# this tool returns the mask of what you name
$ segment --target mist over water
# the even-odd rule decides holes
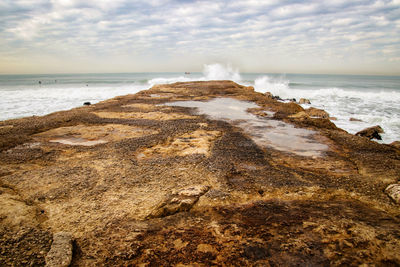
[[[105,74],[74,74],[52,75],[0,75],[0,120],[36,115],[43,115],[53,112],[81,106],[85,102],[96,103],[120,95],[133,94],[157,84],[192,81],[221,80],[232,80],[242,85],[254,86],[255,90],[262,93],[269,92],[282,98],[307,98],[312,102],[311,106],[324,109],[333,117],[338,118],[334,122],[337,126],[351,133],[355,133],[367,127],[379,125],[386,131],[382,136],[384,143],[389,143],[400,139],[400,77],[372,76],[326,75],[285,74],[241,73],[231,65],[211,64],[204,65],[202,73],[127,73]],[[349,121],[350,118],[360,119],[362,122]],[[310,105],[302,105],[306,108]]]

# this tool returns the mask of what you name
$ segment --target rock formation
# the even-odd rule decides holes
[[[389,185],[397,184],[400,176],[400,152],[395,146],[379,144],[363,137],[352,135],[338,128],[321,112],[320,117],[314,117],[297,104],[282,102],[230,81],[211,81],[157,85],[148,90],[41,117],[32,117],[0,122],[0,266],[42,266],[57,254],[73,266],[160,266],[181,265],[204,266],[254,266],[285,265],[319,266],[358,265],[396,266],[400,264],[400,206],[390,198]],[[57,242],[59,232],[70,233],[70,237]],[[70,242],[73,238],[73,251]]]
[[[362,120],[356,118],[352,118],[352,117],[348,120],[351,121],[362,122]]]
[[[325,111],[321,109],[311,107],[305,110],[305,111],[309,116],[314,117],[322,118],[326,119],[329,118],[329,114]]]
[[[304,98],[300,98],[299,103],[300,104],[311,104],[310,100]]]
[[[398,204],[400,204],[400,184],[390,184],[385,190],[385,192],[389,195],[392,200]]]
[[[370,127],[356,133],[357,136],[360,136],[365,137],[369,139],[373,139],[382,140],[382,138],[379,134],[384,132],[382,128],[379,126],[372,126],[374,127]]]

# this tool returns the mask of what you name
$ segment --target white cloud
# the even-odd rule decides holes
[[[179,46],[179,54],[189,57],[196,53],[198,57],[213,54],[239,59],[248,53],[253,54],[253,61],[272,53],[277,55],[296,54],[317,58],[319,54],[327,58],[339,57],[346,47],[350,56],[358,54],[357,49],[362,49],[366,55],[373,55],[390,51],[392,58],[400,57],[400,51],[391,48],[394,43],[398,44],[400,33],[400,21],[397,16],[400,12],[400,0],[370,1],[356,0],[351,2],[342,0],[324,1],[311,0],[302,2],[292,0],[278,1],[245,0],[241,1],[189,1],[167,0],[134,1],[122,0],[68,0],[8,1],[0,1],[0,46],[0,59],[11,49],[25,58],[41,53],[47,53],[51,56],[63,56],[69,58],[84,54],[88,57],[108,56],[127,53],[133,49],[142,53],[143,57],[163,54],[167,57],[174,57]],[[133,53],[125,57],[130,60]]]

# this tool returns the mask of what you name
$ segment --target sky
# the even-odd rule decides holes
[[[371,74],[400,75],[400,0],[331,0],[327,1],[267,0],[220,0],[145,0],[0,0],[0,74],[25,73],[83,73],[106,72],[152,72],[201,71],[204,64],[217,63],[230,64],[242,72],[291,73]]]

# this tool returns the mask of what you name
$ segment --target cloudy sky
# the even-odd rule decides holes
[[[116,72],[179,71],[201,71],[203,64],[216,63],[229,63],[243,72],[313,73],[391,74],[400,75],[400,0],[319,0],[311,1],[283,0],[210,0],[129,0],[0,0],[0,73],[49,73]]]

